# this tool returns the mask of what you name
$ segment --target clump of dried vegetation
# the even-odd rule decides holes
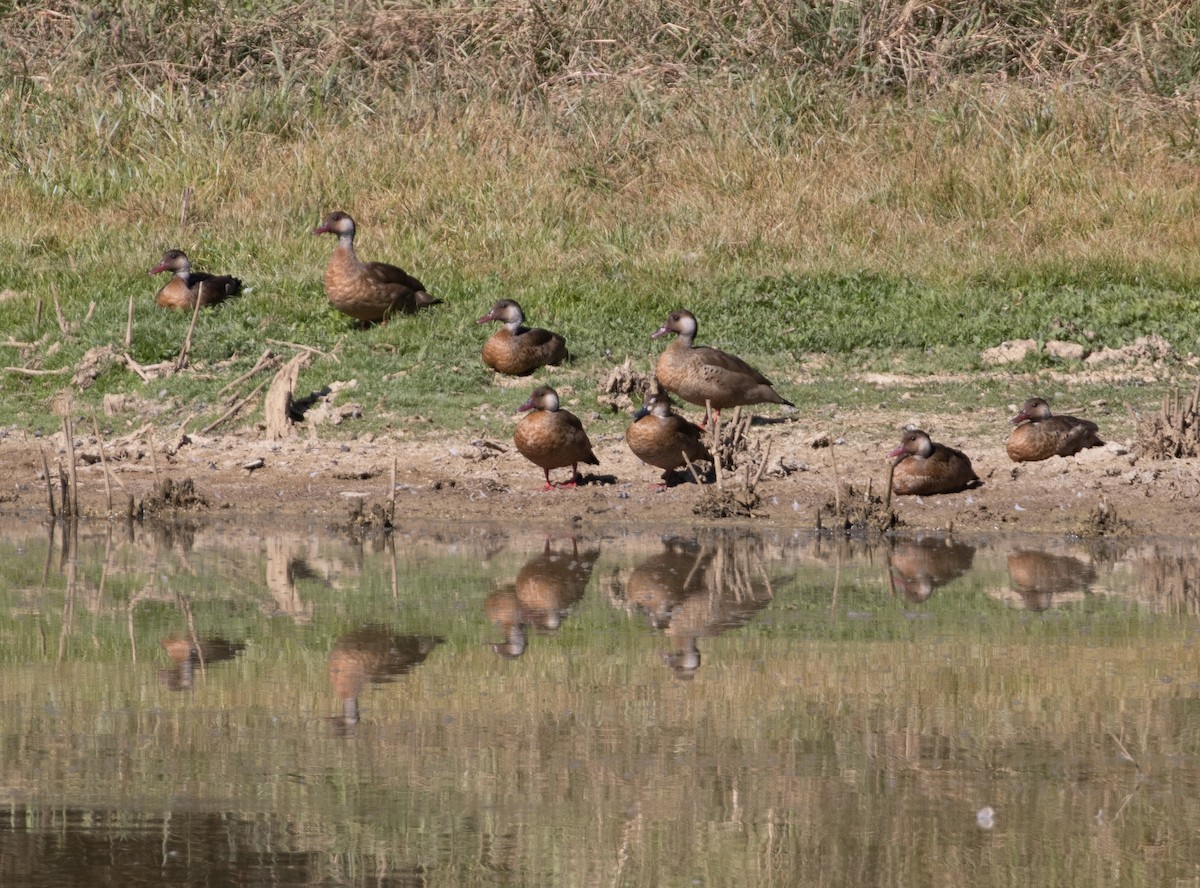
[[[179,481],[166,477],[156,484],[150,495],[143,500],[142,509],[145,515],[151,515],[189,511],[208,508],[209,503],[205,497],[198,492],[192,478],[187,477]]]
[[[1134,414],[1136,437],[1135,449],[1138,455],[1160,460],[1200,456],[1200,380],[1191,395],[1186,401],[1182,401],[1180,392],[1177,388],[1163,398],[1158,412],[1146,415]]]
[[[761,502],[757,489],[769,461],[771,446],[771,437],[756,436],[752,439],[749,432],[753,417],[737,407],[731,419],[722,425],[718,416],[709,409],[705,426],[708,432],[706,443],[713,460],[714,484],[699,486],[700,494],[692,509],[696,515],[708,518],[754,517]],[[699,485],[700,475],[696,467],[689,462],[688,468]]]
[[[1101,498],[1094,509],[1081,522],[1075,533],[1080,537],[1104,537],[1123,536],[1131,534],[1133,530],[1133,526],[1131,522],[1120,517],[1112,506],[1105,499]]]

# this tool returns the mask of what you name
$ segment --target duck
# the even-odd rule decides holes
[[[327,214],[313,231],[313,235],[331,233],[337,235],[338,241],[325,272],[324,281],[325,292],[333,307],[364,325],[384,323],[395,313],[413,314],[422,308],[443,302],[428,293],[422,283],[399,267],[381,262],[363,262],[357,257],[354,246],[355,222],[348,214],[339,210]]]
[[[892,491],[898,495],[915,495],[919,496],[958,492],[982,484],[973,469],[969,458],[961,451],[933,442],[925,431],[912,428],[903,434],[900,445],[888,454],[889,458],[895,458],[892,481]]]
[[[532,411],[517,424],[514,435],[514,442],[520,453],[544,471],[546,485],[542,490],[550,490],[556,487],[575,488],[580,478],[576,467],[580,463],[598,465],[599,461],[593,451],[591,443],[580,420],[571,412],[561,409],[559,397],[555,389],[549,386],[537,387],[518,412]],[[550,481],[549,470],[571,465],[572,476],[570,481],[556,485]]]
[[[626,441],[631,451],[644,463],[664,470],[659,490],[669,488],[674,471],[687,463],[702,460],[712,461],[712,456],[702,439],[702,430],[695,424],[674,413],[667,392],[659,391],[651,394],[626,431]]]
[[[492,650],[505,659],[515,659],[525,652],[527,644],[526,628],[530,627],[549,632],[558,630],[573,606],[583,598],[600,552],[599,546],[587,547],[581,552],[576,538],[572,535],[570,553],[552,550],[549,537],[545,540],[542,553],[531,557],[521,568],[514,581],[498,588],[485,600],[485,610],[491,622],[504,630],[506,641],[492,644]]]
[[[788,406],[795,406],[778,394],[765,376],[738,357],[715,348],[694,346],[694,341],[698,328],[697,319],[689,310],[677,310],[671,312],[662,326],[651,337],[656,339],[674,332],[676,339],[661,353],[656,366],[656,376],[659,384],[685,401],[703,407],[709,402],[716,417],[723,408],[762,403],[775,403]]]
[[[164,251],[160,262],[147,272],[152,276],[169,270],[174,275],[156,294],[156,304],[162,308],[194,310],[198,302],[201,307],[213,306],[240,295],[242,290],[242,280],[231,276],[221,276],[192,271],[188,256],[182,250],[171,249]]]
[[[359,723],[359,698],[367,683],[382,684],[409,673],[423,662],[436,647],[445,641],[442,637],[395,634],[385,627],[372,625],[345,634],[336,641],[328,657],[328,672],[331,685],[342,703],[342,714],[334,719],[335,726],[350,728]]]
[[[519,304],[512,299],[501,299],[495,303],[490,311],[478,319],[477,323],[499,322],[504,325],[489,337],[483,346],[482,355],[483,362],[497,372],[513,376],[524,376],[543,366],[560,364],[569,357],[564,337],[545,329],[524,327],[524,314]]]
[[[1010,459],[1016,462],[1045,460],[1052,456],[1071,456],[1086,448],[1103,446],[1104,442],[1099,437],[1097,424],[1089,420],[1068,416],[1052,415],[1048,403],[1041,397],[1032,397],[1025,402],[1018,413],[1011,421],[1016,427],[1010,435],[1006,448]]]
[[[195,639],[179,634],[171,634],[161,639],[161,645],[172,661],[173,667],[159,671],[158,676],[161,683],[171,690],[189,690],[193,686],[196,665],[203,669],[208,666],[233,659],[244,650],[245,644],[238,642],[232,642],[220,637],[203,637]]]

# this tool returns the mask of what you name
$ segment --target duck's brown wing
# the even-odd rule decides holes
[[[541,364],[560,364],[569,357],[564,338],[558,334],[542,328],[522,328],[516,335],[515,340],[517,347],[538,359]]]
[[[927,461],[931,469],[946,480],[948,484],[959,483],[964,487],[971,485],[980,480],[975,472],[968,456],[960,451],[942,444],[934,444],[934,451]]]
[[[1057,428],[1059,440],[1058,453],[1064,456],[1072,455],[1084,449],[1092,447],[1103,446],[1104,442],[1099,437],[1097,424],[1089,420],[1068,416],[1052,417],[1051,421],[1058,421]]]
[[[198,296],[201,306],[216,305],[228,299],[240,296],[242,289],[242,282],[238,278],[225,275],[220,276],[193,272],[190,277],[192,289]]]
[[[401,286],[415,292],[425,291],[424,285],[417,279],[399,267],[387,263],[377,262],[364,263],[365,271],[375,283],[382,285]]]
[[[368,278],[381,292],[386,293],[392,304],[392,309],[410,313],[423,306],[438,304],[442,301],[430,295],[420,281],[402,269],[387,263],[371,262],[363,264],[364,272]]]
[[[670,423],[669,428],[679,449],[690,461],[705,460],[712,461],[713,457],[704,443],[701,430],[694,424],[679,416],[673,415],[668,418]]]
[[[572,460],[598,466],[599,462],[593,451],[590,440],[579,418],[569,411],[559,410],[553,414],[558,419],[564,432],[564,446],[569,446],[575,455]]]
[[[714,376],[735,375],[739,377],[747,377],[754,383],[769,386],[773,384],[760,372],[739,357],[712,347],[694,347],[690,350],[695,360],[701,363],[707,368],[712,368]]]

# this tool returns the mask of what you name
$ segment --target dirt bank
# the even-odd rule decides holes
[[[750,430],[751,440],[771,439],[770,459],[757,488],[753,516],[718,519],[696,515],[694,509],[712,490],[689,482],[658,493],[653,487],[659,473],[639,462],[626,448],[619,424],[608,424],[612,431],[591,434],[602,465],[590,469],[579,489],[542,492],[542,474],[515,451],[510,439],[481,440],[468,432],[446,434],[434,431],[394,438],[366,434],[354,440],[331,441],[301,434],[281,443],[268,443],[254,429],[219,437],[154,435],[154,458],[150,457],[148,432],[133,440],[114,439],[106,449],[116,511],[124,512],[129,496],[140,502],[151,496],[157,479],[191,480],[210,511],[232,509],[248,515],[339,522],[361,507],[368,516],[375,506],[387,506],[394,457],[397,523],[488,520],[515,521],[558,519],[580,523],[629,523],[738,521],[809,528],[838,523],[832,516],[836,478],[860,492],[857,496],[842,494],[842,509],[859,512],[866,491],[882,494],[887,471],[886,452],[897,443],[899,427],[913,418],[896,409],[842,413],[819,424],[799,414],[776,416]],[[1200,463],[1196,460],[1148,461],[1129,453],[1132,442],[1107,434],[1110,445],[1072,457],[1018,465],[1008,460],[1003,448],[1008,429],[1003,409],[987,409],[938,423],[934,438],[968,452],[984,484],[979,489],[954,495],[894,498],[891,505],[904,528],[951,529],[965,532],[1146,533],[1178,535],[1194,533],[1200,513]],[[44,515],[48,503],[39,447],[45,451],[54,478],[67,457],[61,435],[40,439],[10,430],[0,441],[0,510]],[[85,515],[101,515],[106,509],[104,475],[93,438],[77,434],[80,501]],[[813,447],[822,437],[834,445]]]

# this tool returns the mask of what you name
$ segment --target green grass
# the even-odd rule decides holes
[[[889,6],[814,5],[786,20],[767,6],[595,2],[550,10],[411,4],[403,9],[281,3],[172,5],[125,0],[88,13],[67,3],[0,8],[0,47],[15,61],[0,74],[0,366],[71,370],[90,348],[123,344],[128,297],[137,299],[131,357],[146,364],[176,355],[189,319],[156,309],[147,270],[165,247],[186,249],[197,268],[242,276],[252,291],[236,304],[203,316],[192,349],[193,372],[145,384],[118,364],[74,396],[81,410],[96,413],[104,393],[135,393],[170,404],[161,421],[210,420],[258,382],[218,395],[274,339],[333,352],[304,371],[301,388],[355,378],[369,424],[388,425],[416,412],[449,429],[473,422],[480,406],[519,398],[490,388],[477,354],[486,332],[472,323],[499,295],[519,299],[531,321],[564,332],[577,362],[553,378],[584,389],[627,354],[647,368],[660,346],[647,339],[669,309],[686,305],[701,318],[700,340],[742,354],[786,387],[809,354],[828,353],[831,398],[846,368],[977,369],[979,351],[1008,338],[1061,338],[1110,347],[1156,332],[1183,353],[1200,351],[1194,322],[1200,282],[1197,158],[1196,27],[1191,10],[1160,1],[1127,8],[1031,0],[987,15],[965,1],[908,16]],[[331,242],[308,234],[322,213],[339,206],[357,217],[361,255],[404,265],[447,303],[377,330],[358,331],[325,304],[320,280]],[[55,424],[45,407],[70,377],[1,374],[0,423],[42,430]],[[62,333],[53,314],[55,294],[73,331]]]

